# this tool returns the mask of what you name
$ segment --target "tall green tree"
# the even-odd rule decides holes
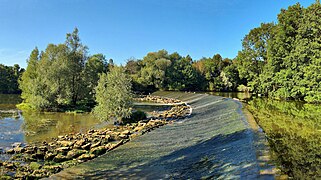
[[[276,26],[272,23],[263,23],[258,27],[253,29],[246,35],[242,41],[242,50],[237,53],[236,61],[239,73],[240,79],[242,79],[245,86],[250,86],[254,91],[259,85],[258,77],[262,73],[264,65],[267,61],[267,54],[269,41],[273,38],[273,31]]]
[[[131,113],[132,103],[131,80],[129,76],[125,72],[124,68],[120,67],[114,66],[108,74],[102,73],[99,80],[98,85],[96,88],[96,99],[97,105],[94,109],[94,114],[100,119],[105,121],[113,119],[120,121],[122,121],[122,118],[126,118],[130,117]]]
[[[82,90],[85,90],[87,95],[86,98],[90,100],[94,100],[95,88],[97,86],[99,78],[99,74],[103,73],[107,73],[108,69],[108,64],[106,59],[104,55],[102,54],[96,54],[89,57],[88,60],[85,65],[84,72],[84,83],[86,84],[86,88]]]
[[[87,52],[88,48],[82,44],[79,36],[79,32],[77,28],[75,28],[73,32],[67,34],[66,39],[65,45],[68,47],[68,63],[67,65],[69,69],[70,73],[69,87],[71,92],[71,100],[72,104],[76,105],[76,102],[81,99],[85,97],[85,95],[82,90],[85,86],[83,80],[83,70],[85,66],[85,64],[87,60]]]
[[[97,82],[99,78],[98,74],[107,71],[107,65],[105,57],[101,54],[93,55],[88,60],[87,53],[87,47],[81,43],[78,33],[77,27],[72,33],[67,33],[66,42],[62,44],[48,44],[46,50],[40,53],[37,47],[33,50],[28,60],[28,65],[25,73],[23,73],[20,83],[20,87],[22,91],[22,97],[27,104],[33,109],[42,110],[62,110],[68,108],[73,108],[94,101],[94,89],[97,85]]]

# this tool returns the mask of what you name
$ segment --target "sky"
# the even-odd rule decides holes
[[[241,40],[249,31],[264,22],[277,22],[277,15],[280,10],[298,2],[305,7],[311,5],[316,0],[206,0],[0,0],[0,64],[10,65],[18,64],[22,67],[26,67],[26,61],[32,50],[36,47],[43,51],[49,43],[64,43],[66,34],[73,31],[75,27],[79,28],[79,33],[82,43],[89,47],[89,55],[101,53],[108,59],[112,58],[116,64],[125,64],[127,59],[132,58],[142,59],[149,52],[153,52],[164,49],[170,53],[177,52],[183,56],[189,55],[195,60],[205,57],[210,57],[218,53],[227,58],[234,58],[242,47]]]

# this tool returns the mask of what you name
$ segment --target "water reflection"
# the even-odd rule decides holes
[[[27,143],[36,142],[40,142],[44,140],[50,140],[51,138],[70,133],[84,132],[91,128],[99,128],[109,123],[103,123],[96,118],[90,114],[77,114],[55,113],[45,113],[27,112],[23,112],[23,118],[24,122],[22,128],[26,134],[25,139]]]
[[[255,117],[259,124],[264,130],[268,137],[269,143],[273,152],[273,156],[283,172],[297,179],[310,179],[321,177],[321,115],[320,117],[321,109],[321,105],[306,104],[298,102],[292,102],[280,101],[268,99],[256,98],[249,102],[247,107]]]

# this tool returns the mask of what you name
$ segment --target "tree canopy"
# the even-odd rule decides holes
[[[119,121],[122,121],[123,118],[127,118],[131,115],[132,99],[133,96],[131,90],[131,80],[129,76],[125,72],[124,68],[116,66],[112,68],[108,74],[104,73],[101,74],[96,89],[96,100],[98,104],[94,109],[95,115],[100,119],[106,121],[115,118]]]
[[[73,32],[67,34],[65,43],[61,44],[49,44],[46,49],[47,50],[41,52],[36,48],[32,51],[27,62],[28,65],[26,70],[21,77],[20,86],[22,93],[22,97],[27,104],[33,109],[42,110],[58,110],[61,108],[70,107],[74,107],[80,104],[85,103],[93,102],[95,93],[94,88],[96,87],[98,79],[98,74],[107,71],[107,64],[104,56],[101,54],[90,56],[87,55],[87,47],[81,43],[78,33],[77,27]]]

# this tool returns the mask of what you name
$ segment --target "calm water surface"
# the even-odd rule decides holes
[[[295,179],[319,179],[321,176],[321,106],[319,105],[307,104],[300,102],[279,101],[275,100],[260,98],[255,98],[249,102],[247,106],[267,135],[272,152],[273,158],[277,163],[282,171]]]
[[[70,133],[84,132],[92,128],[98,128],[107,124],[103,123],[88,113],[80,114],[52,113],[28,112],[21,112],[16,109],[15,105],[21,102],[20,95],[2,95],[1,93],[0,98],[0,149],[4,150],[10,148],[12,144],[17,143],[15,142],[28,143],[41,142],[45,140],[50,140],[51,138]]]

